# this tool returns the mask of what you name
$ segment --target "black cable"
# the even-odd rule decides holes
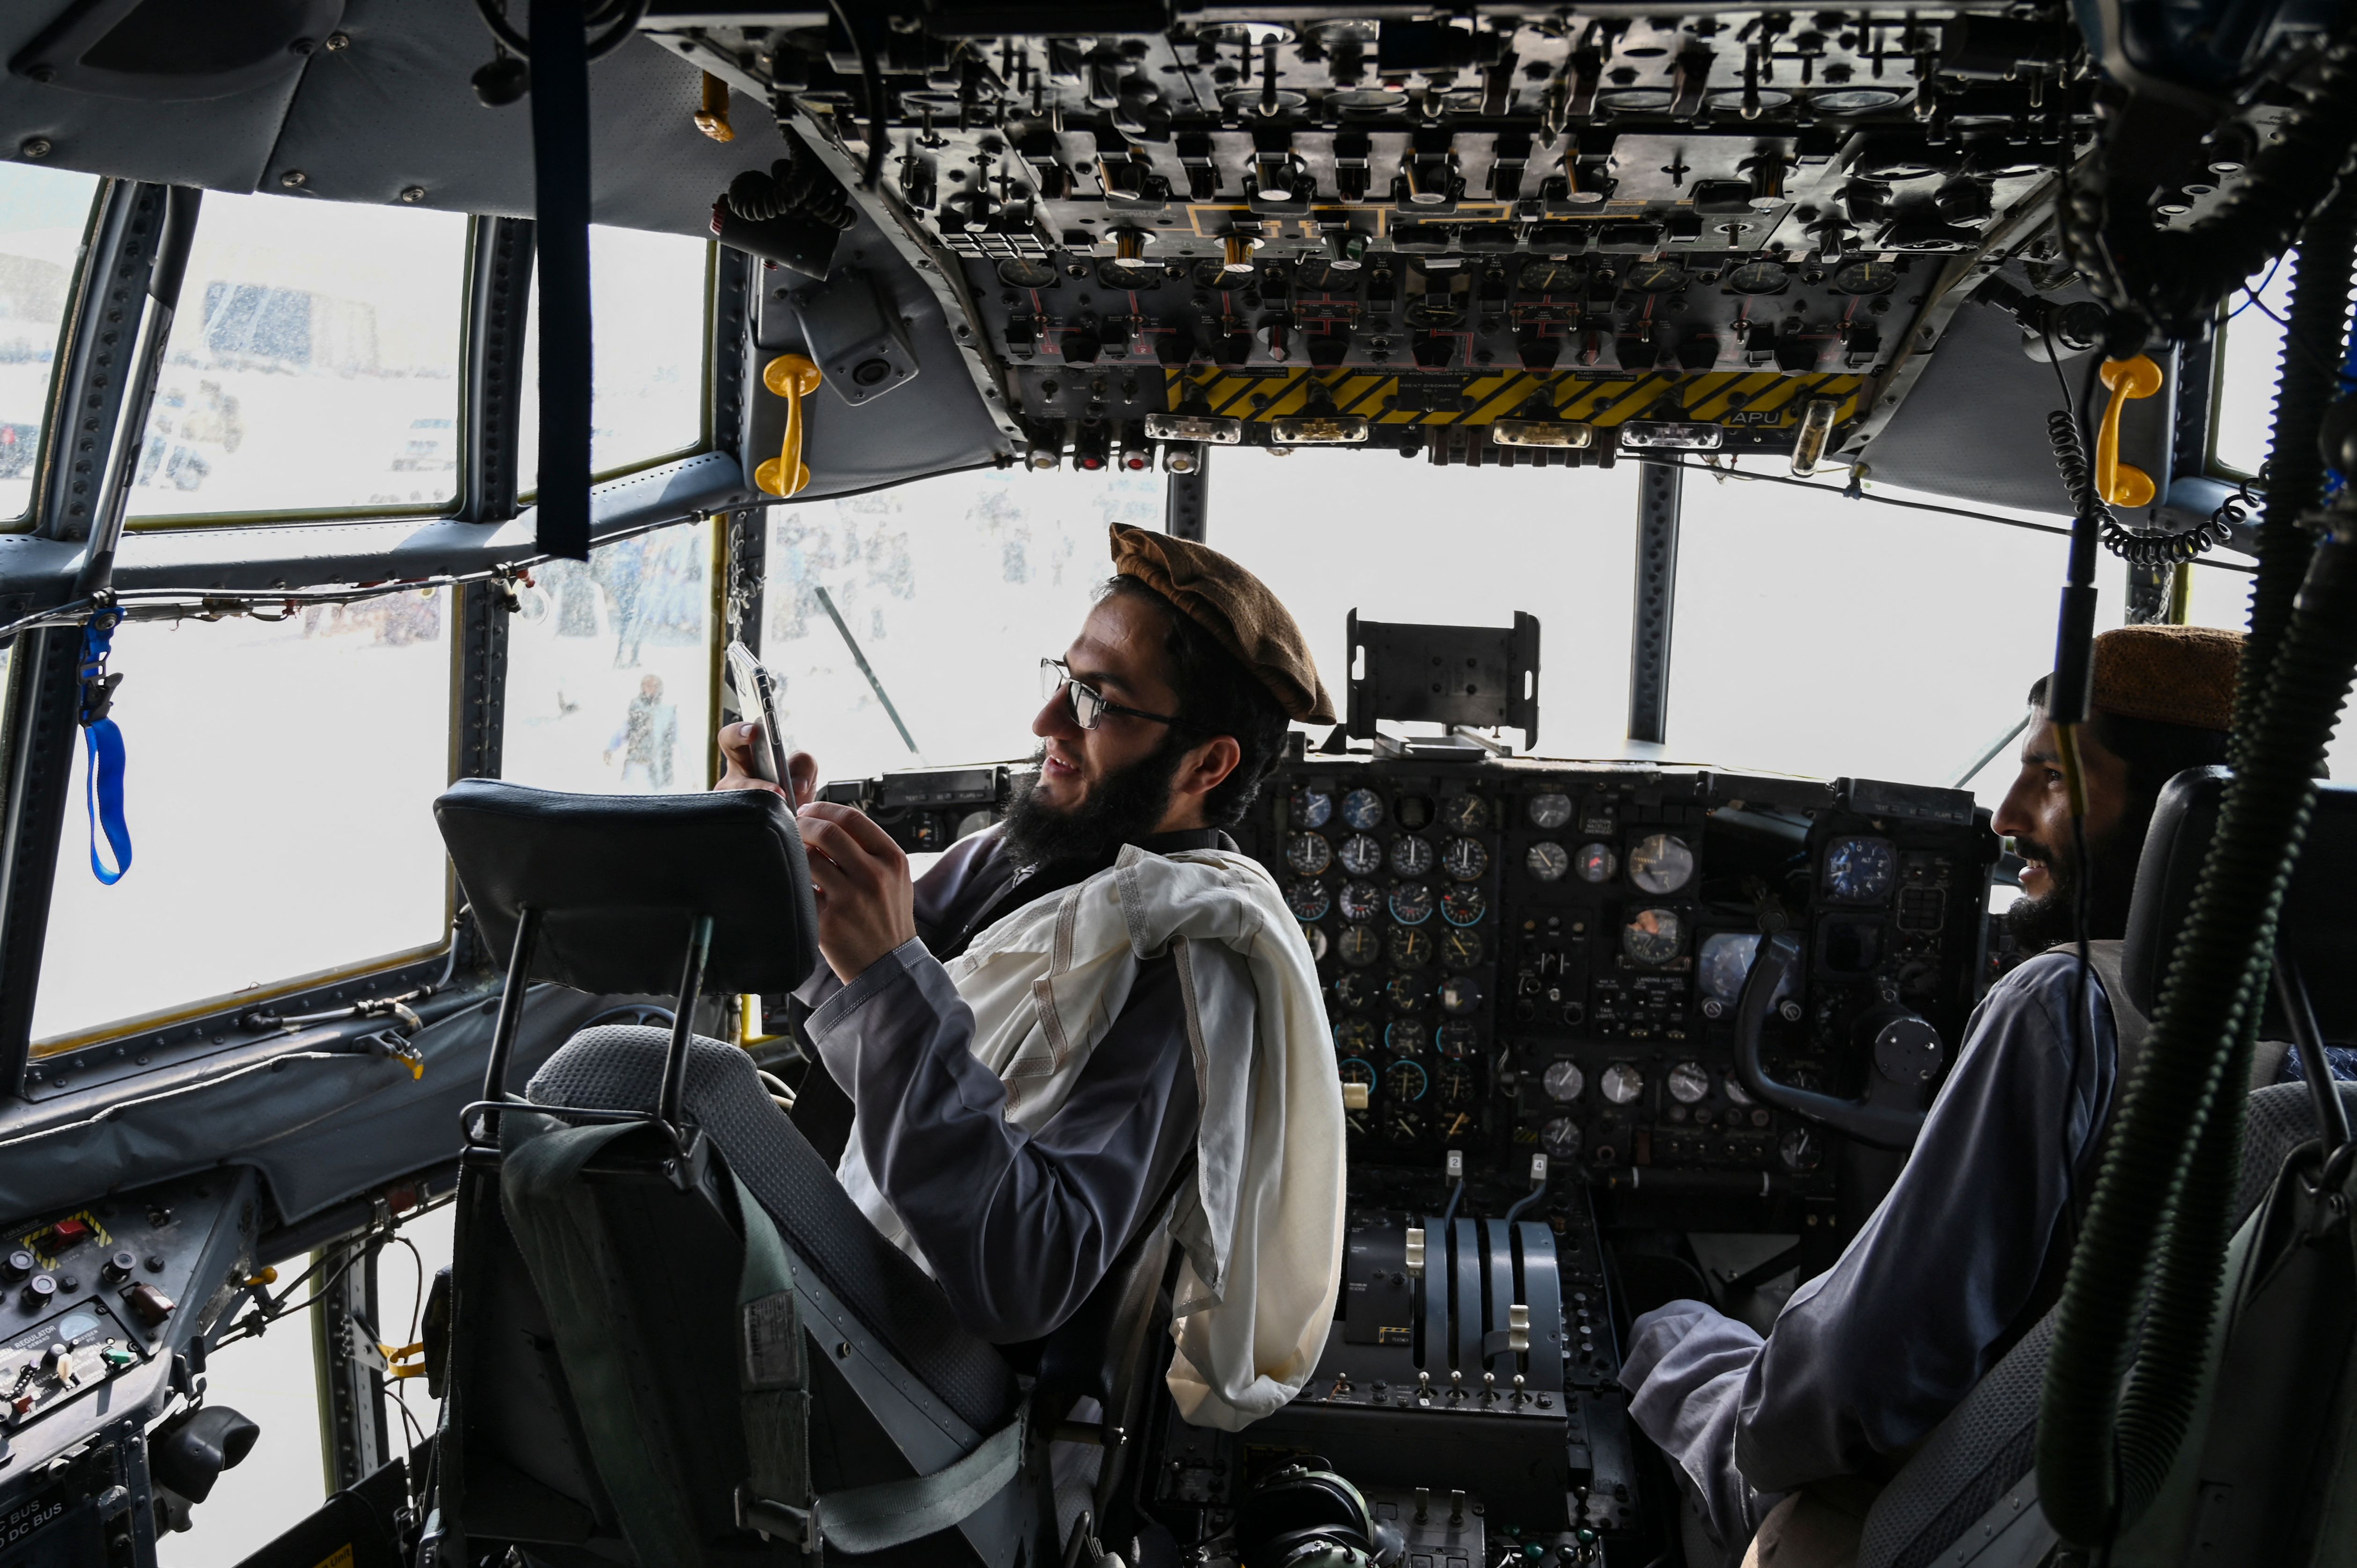
[[[866,163],[862,188],[873,193],[879,187],[886,153],[886,108],[882,78],[873,43],[863,31],[854,26],[844,0],[829,0],[830,10],[856,49],[861,67],[868,123]]]

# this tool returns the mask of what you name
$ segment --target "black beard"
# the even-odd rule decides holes
[[[1111,862],[1124,845],[1151,835],[1168,811],[1178,761],[1187,748],[1175,732],[1156,750],[1092,788],[1077,809],[1065,812],[1048,806],[1036,792],[1027,792],[1013,802],[1005,820],[1004,841],[1018,865],[1034,865],[1052,861]],[[1035,767],[1044,760],[1045,747],[1032,758]]]
[[[2088,845],[2093,875],[2085,933],[2090,940],[2117,940],[2126,934],[2138,862],[2151,812],[2131,813],[2101,840]],[[2077,879],[2074,857],[2057,847],[2017,838],[2017,852],[2040,860],[2046,868],[2050,888],[2042,897],[2019,899],[2005,913],[2007,928],[2019,952],[2030,956],[2075,939],[2074,916]]]

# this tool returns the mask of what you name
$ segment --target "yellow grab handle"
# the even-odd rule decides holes
[[[734,133],[730,122],[730,103],[729,90],[726,81],[709,72],[703,74],[701,108],[692,116],[696,128],[713,141],[725,144],[734,140]]]
[[[2114,394],[2107,402],[2099,427],[2094,461],[2096,488],[2104,502],[2138,508],[2152,503],[2158,490],[2152,477],[2136,467],[2119,462],[2121,423],[2127,401],[2157,395],[2165,382],[2161,369],[2147,356],[2138,355],[2124,360],[2107,360],[2100,370],[2100,381]]]
[[[802,399],[817,391],[822,382],[820,369],[805,356],[788,354],[770,360],[763,370],[763,382],[770,392],[786,401],[787,412],[780,456],[760,463],[755,473],[756,485],[764,492],[784,498],[796,494],[809,484],[811,476],[802,459],[804,431]]]

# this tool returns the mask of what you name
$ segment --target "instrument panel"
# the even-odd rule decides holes
[[[1764,931],[1795,931],[1805,956],[1770,997],[1763,1063],[1776,1082],[1843,1097],[1866,1092],[1878,1036],[1900,1014],[1923,1019],[1952,1055],[1979,991],[1987,877],[1996,845],[1965,793],[1855,780],[1825,784],[1687,770],[1491,759],[1470,763],[1311,757],[1286,765],[1237,836],[1275,875],[1319,966],[1341,1078],[1367,1086],[1368,1107],[1351,1113],[1353,1163],[1433,1168],[1444,1150],[1461,1149],[1504,1171],[1534,1152],[1601,1174],[1625,1168],[1707,1172],[1803,1192],[1830,1190],[1830,1133],[1746,1089],[1735,1068],[1735,1014]],[[1935,1074],[1906,1088],[1927,1104]]]

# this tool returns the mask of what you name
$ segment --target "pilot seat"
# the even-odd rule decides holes
[[[869,1224],[737,1047],[691,1033],[699,995],[791,991],[815,965],[815,915],[800,840],[782,800],[761,790],[669,797],[585,797],[468,779],[436,801],[438,822],[485,940],[511,956],[483,1100],[468,1109],[428,1562],[468,1563],[504,1544],[544,1564],[729,1565],[843,1555],[877,1563],[1032,1563],[1097,1560],[1091,1520],[1059,1531],[1048,1446],[1059,1435],[1103,1446],[1095,1499],[1116,1497],[1157,1320],[1167,1327],[1169,1244],[1159,1214],[1142,1226],[1083,1308],[1044,1343],[1000,1348],[963,1329],[932,1280]],[[524,987],[539,979],[604,993],[673,993],[673,1026],[599,1026],[575,1035],[515,1097],[502,1083]],[[1086,1398],[1107,1413],[1085,1429],[1058,1420]]]

